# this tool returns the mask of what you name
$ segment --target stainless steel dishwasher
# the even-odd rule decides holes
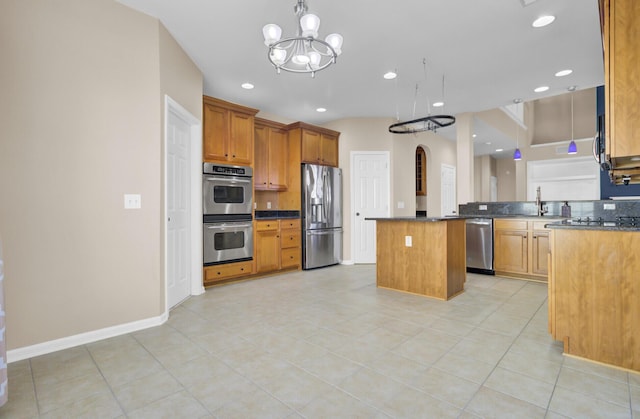
[[[466,220],[466,262],[467,272],[472,272],[493,275],[495,275],[493,264],[494,245],[493,244],[493,219],[489,218],[474,218]]]

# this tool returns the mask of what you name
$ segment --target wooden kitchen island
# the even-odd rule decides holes
[[[552,229],[548,303],[549,315],[549,330],[554,339],[563,341],[565,354],[571,355],[640,372],[640,259],[637,254],[640,244],[640,227],[623,228],[600,226],[574,226],[565,222],[547,225]]]
[[[381,287],[435,298],[443,300],[448,300],[463,292],[466,278],[466,232],[465,219],[452,218],[400,217],[398,218],[370,218],[376,221],[377,286]]]

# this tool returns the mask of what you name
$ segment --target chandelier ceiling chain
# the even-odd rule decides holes
[[[416,84],[414,99],[413,114],[413,119],[408,121],[398,122],[391,125],[388,127],[389,132],[399,134],[411,134],[426,131],[430,131],[437,132],[437,129],[446,127],[454,124],[456,120],[454,116],[445,114],[437,115],[431,115],[431,111],[430,102],[427,94],[427,89],[425,88],[425,94],[427,101],[427,116],[415,119],[415,113],[418,91],[418,84]],[[426,86],[427,75],[426,64],[426,58],[423,58],[423,65],[425,77],[425,86]],[[444,76],[443,74],[442,91],[442,99],[444,103]],[[399,115],[397,115],[397,119],[399,120]]]
[[[342,52],[343,37],[336,33],[329,34],[324,40],[318,38],[318,31],[320,24],[320,18],[314,14],[309,13],[305,0],[297,0],[294,10],[297,22],[296,36],[281,39],[282,29],[277,24],[268,24],[263,27],[264,42],[268,48],[268,59],[275,68],[278,74],[283,70],[295,73],[310,73],[313,78],[316,72],[324,69],[335,63],[337,58]]]

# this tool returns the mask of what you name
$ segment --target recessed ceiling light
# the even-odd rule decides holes
[[[513,103],[515,104],[519,104],[522,103],[522,99],[520,98],[515,98],[517,99],[513,99]]]
[[[536,19],[532,24],[533,27],[538,28],[546,26],[550,24],[555,20],[555,16],[549,15],[545,15],[547,16],[542,16]]]
[[[240,86],[244,89],[250,90],[254,88],[254,85],[250,83],[246,82],[244,83]]]
[[[444,106],[444,102],[434,102],[432,106],[436,107],[440,107]]]
[[[326,112],[327,109],[325,108],[320,107],[316,109],[316,111],[322,113],[322,112]]]
[[[557,77],[561,77],[566,76],[572,73],[572,70],[570,69],[566,69],[564,70],[559,71],[554,75]]]
[[[548,90],[549,90],[549,86],[541,86],[534,89],[534,92],[539,93],[544,92]]]
[[[477,137],[477,134],[473,134],[472,137],[475,138]]]
[[[488,145],[491,145],[491,142],[487,142],[484,144]]]
[[[504,150],[501,148],[499,148],[494,151],[498,152],[502,152]]]
[[[397,73],[393,72],[394,71],[390,71],[386,73],[382,76],[386,79],[389,80],[395,79],[397,77]]]

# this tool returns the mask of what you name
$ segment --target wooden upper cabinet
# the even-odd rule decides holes
[[[256,117],[255,126],[255,151],[254,184],[256,190],[269,190],[282,191],[287,190],[289,152],[287,132],[284,128],[284,125]]]
[[[249,108],[206,96],[203,96],[203,161],[231,164],[253,165],[254,130],[254,117],[258,110]]]
[[[302,163],[309,163],[325,165],[337,167],[339,163],[339,132],[299,122],[288,126],[290,135],[299,136],[301,144],[300,143],[301,154],[300,158]]]
[[[633,163],[627,157],[640,156],[640,87],[640,20],[640,0],[605,0],[600,2],[603,27],[603,38],[605,74],[606,151],[616,168],[630,164],[638,167],[637,162]]]
[[[321,158],[322,164],[333,166],[337,167],[339,165],[338,154],[338,136],[330,135],[322,133],[321,136]]]
[[[210,104],[204,103],[203,112],[203,159],[206,161],[227,161],[229,142],[222,139],[229,137],[229,110]]]

